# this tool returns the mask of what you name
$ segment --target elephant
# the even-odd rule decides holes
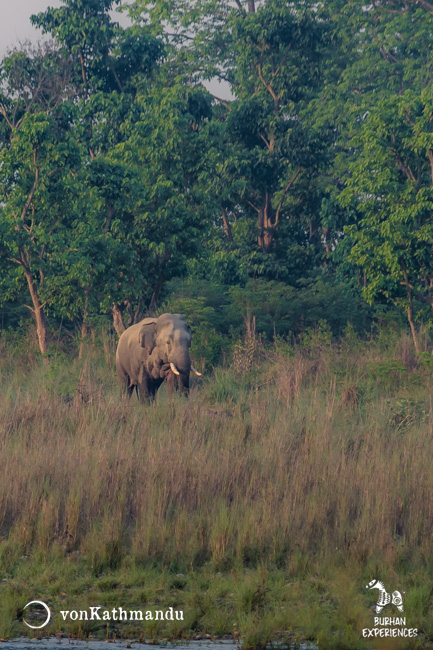
[[[139,399],[154,399],[158,389],[165,379],[167,380],[167,390],[170,398],[173,393],[173,389],[179,389],[186,395],[189,390],[190,370],[200,377],[202,375],[192,366],[189,351],[191,343],[191,330],[185,318],[179,314],[164,313],[157,318],[146,318],[128,328],[121,334],[116,351],[116,367],[119,380],[130,398],[135,387]]]

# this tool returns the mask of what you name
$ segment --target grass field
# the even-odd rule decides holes
[[[337,345],[327,345],[313,339],[300,350],[281,342],[258,353],[252,367],[221,367],[194,383],[189,400],[179,397],[169,405],[163,388],[155,405],[120,400],[114,372],[114,342],[107,336],[91,344],[80,362],[59,351],[45,368],[30,347],[3,337],[1,354],[0,469],[0,638],[24,634],[21,609],[30,599],[44,600],[57,612],[47,631],[81,636],[124,637],[153,640],[235,635],[248,649],[274,642],[313,640],[322,648],[433,648],[433,426],[432,411],[433,356],[426,353],[415,360],[408,337],[389,334],[381,340],[361,341],[350,334]],[[407,627],[417,628],[421,636],[414,640],[366,642],[361,629],[372,626],[377,593],[364,588],[373,577],[383,581],[389,592],[403,590]],[[172,606],[185,611],[185,621],[113,625],[60,621],[59,609],[82,609],[91,605],[156,608]],[[397,616],[391,605],[381,615]]]

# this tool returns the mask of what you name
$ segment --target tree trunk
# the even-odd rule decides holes
[[[321,239],[320,236],[319,227],[314,219],[309,220],[309,241],[315,245],[319,247]]]
[[[275,230],[275,224],[272,220],[272,204],[270,195],[267,193],[258,214],[258,245],[262,251],[268,253],[270,250]]]
[[[409,303],[408,307],[407,312],[408,321],[410,326],[412,336],[416,354],[418,355],[420,352],[417,336],[416,330],[413,318],[413,309],[412,298],[410,290],[408,288],[408,297]]]
[[[266,227],[265,228],[262,237],[262,239],[261,248],[263,252],[269,253],[273,239],[274,232],[274,228],[270,226]]]
[[[129,299],[128,299],[124,301],[125,307],[125,308],[128,315],[128,323],[126,327],[129,327],[134,324],[134,314],[132,305]],[[124,321],[125,323],[125,318]]]
[[[248,13],[255,13],[255,0],[248,0]]]
[[[142,312],[142,298],[139,298],[134,314],[133,319],[133,324],[135,324],[139,322],[143,317]]]
[[[124,323],[122,312],[119,305],[113,304],[112,308],[113,320],[113,325],[116,332],[119,338],[126,328]]]
[[[410,327],[414,345],[415,351],[417,355],[420,353],[416,330],[413,317],[413,304],[411,286],[408,280],[407,270],[403,267],[404,284],[406,288],[408,304],[407,311],[407,316]]]
[[[246,330],[246,334],[247,338],[254,339],[255,339],[256,333],[256,316],[250,316],[252,315],[248,312],[245,318]]]
[[[87,332],[87,325],[86,321],[83,320],[83,321],[80,328],[80,341],[78,359],[81,360],[83,356],[84,348],[84,340],[86,336]]]
[[[39,347],[41,353],[43,357],[44,363],[49,363],[49,359],[47,356],[47,328],[45,316],[43,309],[34,280],[33,275],[29,268],[25,265],[24,270],[33,305],[33,312],[35,317]]]
[[[225,233],[229,241],[233,241],[232,231],[231,229],[231,225],[228,218],[227,211],[223,209],[222,216],[224,228]]]
[[[329,237],[329,228],[324,226],[322,226],[322,229],[324,238],[325,248],[325,252],[329,255],[330,251],[331,253],[330,245],[328,237]]]
[[[85,298],[83,318],[80,330],[80,343],[79,350],[78,359],[81,360],[83,355],[84,349],[84,340],[87,334],[88,322],[88,315],[89,293],[89,287],[86,287],[85,292]]]
[[[147,313],[149,316],[153,316],[157,308],[157,301],[158,299],[163,286],[163,277],[164,276],[160,275],[156,283],[154,291],[152,295],[149,307]]]

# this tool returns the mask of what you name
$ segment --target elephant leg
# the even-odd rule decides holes
[[[142,381],[137,385],[138,396],[140,401],[148,401],[154,399],[154,392],[151,378],[145,376]]]
[[[156,379],[150,376],[148,376],[143,378],[143,382],[139,383],[137,387],[140,400],[147,401],[154,401],[157,391],[163,380],[161,379]]]
[[[118,377],[121,387],[122,395],[126,394],[128,398],[130,398],[134,389],[134,385],[130,385],[130,377],[123,368],[119,365],[117,365],[117,371]]]
[[[154,379],[152,385],[152,393],[154,399],[159,388],[163,381],[163,379]]]
[[[132,384],[131,386],[130,381],[130,379],[128,375],[122,379],[122,392],[124,396],[126,394],[128,398],[131,398],[133,391],[137,388],[136,385]]]

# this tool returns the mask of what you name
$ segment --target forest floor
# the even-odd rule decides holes
[[[215,369],[194,382],[189,399],[178,397],[168,404],[164,388],[153,405],[120,399],[115,377],[113,340],[105,337],[88,346],[81,361],[58,350],[45,367],[31,349],[0,338],[0,639],[24,635],[63,634],[79,638],[124,639],[153,642],[230,636],[247,648],[261,648],[272,643],[288,647],[309,641],[321,648],[433,648],[433,450],[433,355],[424,353],[415,358],[408,336],[389,336],[363,342],[353,335],[332,346],[315,342],[301,350],[282,342],[260,352],[252,363]],[[183,620],[108,621],[72,620],[60,612],[83,611],[95,606],[149,611],[182,610]],[[26,628],[24,606],[31,600],[41,600],[51,608],[52,620],[40,633]],[[373,578],[383,582],[388,593],[402,592],[404,613],[389,602],[379,616],[374,610],[379,591],[365,589]],[[365,638],[362,630],[388,628],[418,630],[417,638]],[[404,622],[383,622],[383,617],[404,617]]]

